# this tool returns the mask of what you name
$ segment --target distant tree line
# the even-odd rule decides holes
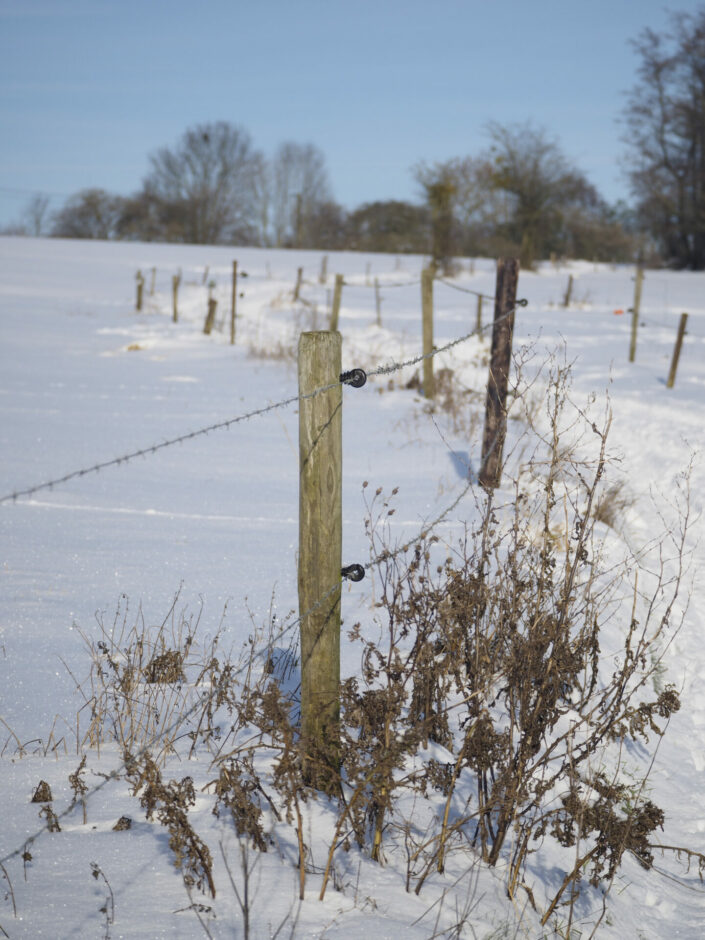
[[[640,56],[639,79],[623,112],[628,168],[636,206],[609,205],[543,129],[528,124],[509,126],[493,123],[488,126],[489,146],[473,155],[411,168],[419,190],[419,201],[377,200],[347,211],[334,200],[322,151],[311,143],[284,142],[269,159],[255,147],[246,129],[225,121],[188,128],[174,146],[161,148],[149,157],[149,169],[140,190],[126,198],[98,189],[84,189],[69,199],[60,211],[49,217],[47,199],[37,194],[25,210],[24,232],[64,237],[141,240],[430,254],[436,266],[447,272],[455,256],[518,255],[524,268],[552,256],[624,261],[646,254],[652,262],[696,269],[705,269],[705,10],[692,15],[672,14],[672,32],[662,36],[646,30],[634,44]]]
[[[525,266],[551,254],[625,260],[633,251],[633,240],[623,217],[607,205],[577,169],[571,168],[556,144],[531,125],[516,127],[490,126],[491,148],[477,156],[415,166],[412,171],[419,186],[419,203],[391,200],[370,202],[348,211],[333,200],[323,154],[314,144],[283,143],[269,161],[254,147],[247,131],[231,123],[217,122],[188,128],[174,147],[163,147],[150,156],[150,168],[139,191],[125,198],[96,188],[77,192],[51,219],[50,234],[60,237],[165,241],[199,244],[233,244],[339,250],[431,254],[437,266],[446,271],[453,256],[519,253]],[[32,204],[31,228],[36,232],[41,205]]]

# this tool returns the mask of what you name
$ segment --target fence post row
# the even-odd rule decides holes
[[[342,551],[342,387],[339,383],[342,341],[339,332],[318,331],[301,333],[298,348],[299,395],[303,396],[318,388],[335,383],[334,387],[311,398],[301,400],[299,407],[299,441],[300,463],[298,589],[300,611],[305,613],[300,622],[301,674],[301,729],[303,772],[308,784],[330,793],[339,781],[339,764],[340,590]]]
[[[642,264],[639,263],[636,270],[634,296],[632,311],[631,331],[629,357],[630,363],[635,361],[637,337],[638,319],[639,315],[644,274]]]
[[[687,313],[682,313],[680,318],[676,341],[673,352],[671,364],[668,377],[666,384],[667,388],[673,388],[675,381],[677,369],[684,337],[686,330],[688,315]]]
[[[500,258],[497,262],[494,319],[490,364],[487,392],[481,463],[479,482],[484,487],[495,488],[500,485],[502,454],[506,433],[506,405],[514,323],[514,311],[519,271],[519,260],[515,258]]]
[[[342,274],[336,274],[335,279],[333,298],[330,321],[330,331],[334,332],[338,330],[339,315],[340,311],[342,293],[344,278]]]
[[[431,400],[435,395],[435,388],[433,366],[433,358],[429,355],[433,350],[433,272],[431,268],[424,268],[421,275],[422,315],[422,354],[428,357],[423,360],[423,396]]]

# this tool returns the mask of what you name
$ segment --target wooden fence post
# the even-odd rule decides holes
[[[203,275],[202,278],[202,283],[204,286],[207,282],[209,270],[209,266],[207,264],[204,269]]]
[[[333,298],[330,321],[330,331],[334,332],[338,330],[338,326],[341,301],[344,278],[342,274],[336,274],[334,287]]]
[[[293,300],[298,301],[302,281],[303,271],[303,267],[299,267],[297,270],[297,278],[293,294]]]
[[[180,272],[172,276],[172,296],[173,314],[172,318],[174,323],[178,322],[178,291],[181,278]]]
[[[433,364],[433,358],[429,355],[433,350],[433,272],[431,268],[423,268],[421,276],[422,313],[422,354],[428,357],[423,360],[423,389],[424,397],[430,399],[434,398],[435,392]]]
[[[381,309],[381,297],[379,285],[379,279],[375,276],[374,283],[375,293],[376,315],[376,324],[379,328],[382,326]]]
[[[321,261],[321,267],[319,277],[319,284],[325,285],[327,278],[327,271],[328,255],[323,255]]]
[[[482,294],[478,294],[477,301],[476,320],[476,324],[475,331],[479,337],[482,332],[482,314],[483,298]]]
[[[667,388],[673,388],[676,376],[677,369],[688,318],[688,313],[682,313],[680,318],[676,341],[673,352],[671,364],[668,377],[666,384]]]
[[[203,333],[207,335],[211,333],[214,324],[217,306],[217,300],[213,297],[209,297],[208,302],[208,310],[204,326]]]
[[[499,258],[497,264],[493,334],[486,401],[485,421],[479,482],[483,487],[494,488],[501,483],[501,466],[503,446],[506,435],[506,404],[512,345],[516,294],[519,271],[519,260],[515,258]]]
[[[151,280],[150,285],[149,296],[154,296],[155,291],[156,275],[156,267],[151,267]]]
[[[573,286],[573,275],[570,273],[563,301],[563,307],[567,308],[570,305]]]
[[[143,298],[144,278],[140,269],[138,270],[136,276],[136,310],[141,312],[143,303]]]
[[[642,284],[644,276],[642,264],[639,262],[636,272],[635,281],[634,300],[632,310],[631,332],[629,356],[629,361],[634,362],[635,360],[637,337],[638,320],[641,300],[642,288]]]
[[[340,617],[342,541],[342,386],[337,386],[314,397],[299,400],[299,438],[300,460],[298,589],[300,617],[301,681],[301,734],[304,777],[311,786],[331,792],[339,782],[338,766],[339,746]],[[304,396],[316,388],[338,382],[341,366],[341,336],[336,331],[303,332],[299,338],[298,357],[299,395]]]
[[[231,315],[230,332],[230,341],[231,345],[235,345],[236,325],[236,308],[237,286],[237,261],[233,260],[232,277]]]

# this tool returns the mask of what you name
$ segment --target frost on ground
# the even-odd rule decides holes
[[[1,932],[9,936],[494,937],[701,937],[705,931],[705,897],[699,871],[705,828],[700,793],[705,760],[704,603],[700,582],[705,324],[705,275],[646,272],[635,364],[627,361],[631,304],[632,270],[578,262],[521,273],[514,345],[516,357],[504,480],[491,508],[471,481],[479,465],[488,349],[487,332],[435,357],[439,399],[433,409],[419,394],[415,367],[372,378],[363,389],[344,388],[343,563],[367,562],[407,543],[410,547],[342,588],[342,788],[328,796],[299,787],[296,745],[297,658],[298,422],[295,403],[194,437],[186,435],[296,396],[296,342],[300,330],[325,328],[332,284],[319,284],[320,255],[306,252],[0,239],[1,497],[137,452],[140,456],[1,503],[2,579],[0,618]],[[330,254],[327,270],[346,275],[340,320],[344,368],[376,368],[420,353],[420,258]],[[435,344],[440,347],[473,330],[477,297],[435,282]],[[494,264],[479,259],[450,283],[493,295]],[[664,388],[680,312],[691,314],[674,390]],[[228,342],[232,258],[242,271],[235,347]],[[205,336],[205,266],[216,285],[216,328]],[[135,312],[135,273],[156,267],[156,284]],[[551,419],[552,374],[565,382],[564,408]],[[178,323],[172,320],[172,275],[181,270]],[[377,322],[372,276],[382,287],[381,323]],[[299,302],[291,298],[299,266],[305,269]],[[561,306],[569,273],[575,302]]]

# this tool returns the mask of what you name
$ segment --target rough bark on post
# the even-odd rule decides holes
[[[173,314],[172,318],[174,323],[178,322],[178,293],[181,277],[180,273],[172,276],[172,296]]]
[[[142,311],[143,299],[144,277],[139,269],[136,276],[136,311]]]
[[[485,421],[479,482],[483,487],[494,488],[500,485],[501,478],[502,451],[506,434],[506,405],[514,323],[514,311],[519,270],[519,260],[515,258],[499,258],[497,264],[494,318],[491,353],[486,402]]]
[[[303,271],[303,267],[299,267],[297,270],[297,278],[293,294],[293,300],[298,301],[302,281]]]
[[[203,333],[208,335],[212,331],[215,320],[217,305],[217,300],[211,296],[208,301],[208,310],[204,326]]]
[[[300,401],[299,419],[300,472],[298,585],[301,640],[301,733],[304,778],[311,786],[331,792],[339,781],[338,767],[339,751],[340,614],[342,546],[342,388],[339,384],[330,390]],[[338,381],[341,367],[341,336],[336,331],[302,332],[298,349],[299,395],[303,396],[315,389]]]
[[[430,268],[426,268],[422,271],[421,280],[422,308],[422,337],[423,345],[422,349],[423,355],[428,356],[423,361],[423,378],[422,382],[424,397],[431,399],[435,396],[435,387],[433,367],[433,358],[429,355],[433,350],[433,273]]]
[[[644,279],[643,267],[639,264],[636,271],[635,282],[634,300],[632,310],[631,335],[630,342],[629,359],[630,363],[635,361],[638,321],[641,299],[643,277]]]
[[[376,315],[376,324],[379,328],[382,326],[381,309],[381,297],[379,285],[379,279],[375,276],[374,283],[375,293]]]
[[[330,331],[334,332],[338,330],[339,315],[340,311],[342,292],[344,279],[342,274],[336,274],[333,297],[330,322]]]
[[[230,336],[230,341],[231,345],[235,345],[236,323],[236,308],[237,286],[237,261],[233,260],[232,277],[231,313]]]
[[[671,364],[668,377],[666,384],[667,388],[673,388],[675,381],[678,364],[687,324],[688,317],[688,313],[682,313],[680,318],[676,341],[673,352]]]

